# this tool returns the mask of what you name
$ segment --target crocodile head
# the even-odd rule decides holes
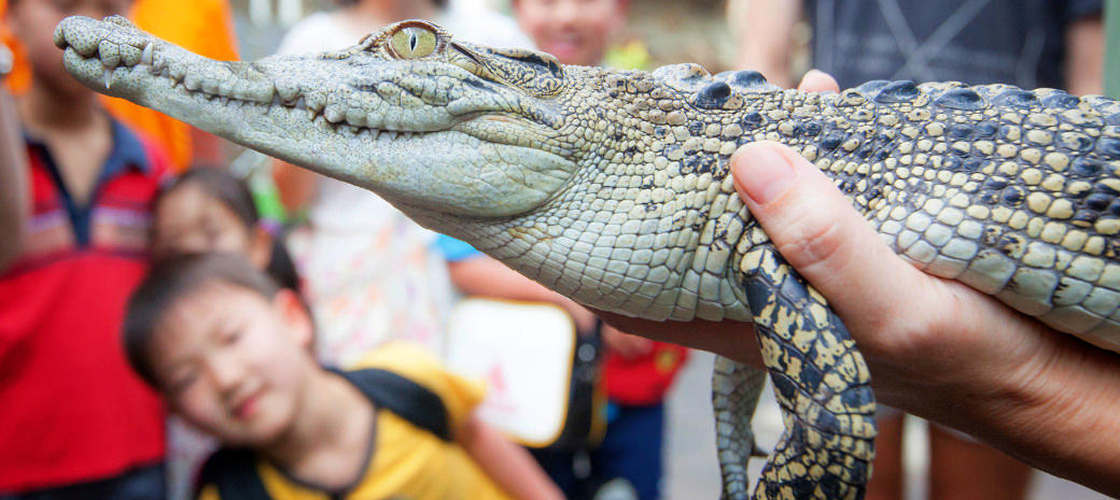
[[[254,62],[212,61],[145,34],[120,17],[106,19],[67,18],[55,35],[68,71],[90,88],[147,106],[248,147],[376,192],[422,225],[459,238],[556,291],[598,308],[649,319],[749,319],[744,299],[725,277],[749,216],[735,192],[726,167],[741,125],[720,126],[720,120],[742,121],[733,113],[745,104],[742,96],[730,96],[728,83],[757,89],[757,73],[737,74],[715,82],[698,66],[680,65],[646,73],[561,65],[550,55],[531,51],[491,49],[457,41],[441,28],[422,21],[404,21],[370,35],[349,49],[319,55],[271,57]],[[743,127],[755,125],[755,113],[746,116]]]
[[[479,217],[512,216],[530,211],[550,198],[568,182],[576,168],[570,144],[564,139],[561,105],[563,68],[550,55],[522,50],[492,50],[453,40],[445,30],[423,21],[404,21],[370,35],[351,48],[323,54],[266,58],[255,62],[217,61],[203,58],[141,31],[119,16],[100,21],[74,16],[63,21],[56,30],[55,43],[64,50],[65,68],[81,82],[99,92],[137,102],[248,147],[374,191],[394,203],[446,214]]]

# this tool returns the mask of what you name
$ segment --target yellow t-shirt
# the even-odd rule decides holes
[[[444,441],[387,410],[379,409],[376,413],[375,449],[362,479],[351,489],[336,498],[351,499],[404,499],[413,500],[502,499],[509,498],[489,478],[457,443]],[[403,342],[391,342],[378,349],[362,360],[355,368],[379,368],[389,370],[422,385],[440,397],[446,409],[453,431],[461,428],[484,395],[482,384],[448,373],[437,360],[420,347]],[[297,482],[264,460],[258,460],[257,470],[271,498],[283,500],[317,500],[330,498],[329,494]],[[198,497],[202,500],[220,500],[216,485],[205,485]]]

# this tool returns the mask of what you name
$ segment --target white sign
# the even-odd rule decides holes
[[[550,304],[472,298],[460,301],[450,317],[447,344],[447,365],[454,373],[485,380],[488,394],[479,409],[479,417],[524,445],[536,447],[547,446],[559,437],[566,416],[576,332],[572,319],[564,310]]]

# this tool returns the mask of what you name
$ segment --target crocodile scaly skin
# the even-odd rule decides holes
[[[1056,90],[1024,90],[1002,85],[969,87],[954,83],[873,82],[835,94],[810,94],[775,88],[750,70],[712,76],[696,65],[668,66],[651,73],[562,66],[545,53],[487,48],[455,40],[439,26],[409,20],[368,36],[352,49],[315,56],[267,58],[253,63],[209,61],[143,33],[122,20],[70,18],[61,24],[55,36],[70,73],[95,90],[133,100],[255,149],[375,191],[422,224],[465,240],[546,286],[597,308],[655,320],[700,319],[753,322],[788,427],[755,489],[755,498],[860,498],[869,473],[875,432],[869,370],[849,335],[826,301],[783,260],[739,199],[728,174],[728,158],[741,144],[766,139],[788,144],[828,174],[895,251],[927,273],[963,282],[1055,328],[1112,351],[1120,349],[1120,103],[1103,97],[1078,97]],[[754,450],[749,422],[761,385],[758,371],[720,359],[713,384],[725,497],[746,497],[745,463]]]

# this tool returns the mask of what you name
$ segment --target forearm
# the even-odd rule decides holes
[[[29,217],[30,208],[26,158],[26,153],[21,136],[20,128],[13,101],[6,91],[0,90],[0,236],[0,271],[4,270],[21,251],[26,234],[26,224]]]
[[[968,432],[1031,465],[1098,490],[1110,496],[1120,496],[1120,439],[1120,377],[1120,356],[1092,347],[1069,335],[1049,331],[1046,341],[1045,355],[1013,372],[993,376],[986,381],[976,381],[971,392],[966,389],[957,398],[958,412],[944,421]]]
[[[1069,26],[1066,37],[1067,47],[1067,55],[1065,63],[1065,71],[1068,90],[1075,95],[1100,94],[1103,90],[1103,71],[1105,52],[1105,34],[1101,16],[1097,15],[1077,20]]]
[[[794,82],[791,72],[791,63],[793,42],[792,37],[794,27],[801,16],[801,0],[733,0],[729,5],[728,11],[729,23],[737,34],[738,50],[736,65],[743,69],[751,69],[761,72],[770,82],[783,87],[791,87]]]
[[[307,208],[317,195],[317,174],[313,172],[276,159],[272,165],[273,178],[282,203],[289,214],[296,214]]]
[[[512,443],[494,429],[472,416],[464,426],[458,437],[460,443],[472,458],[502,490],[515,499],[561,499],[564,495],[547,476],[526,450]]]
[[[581,330],[589,329],[594,320],[594,316],[590,311],[571,300],[516,272],[495,259],[485,255],[479,255],[449,264],[449,273],[453,284],[465,294],[486,297],[521,301],[550,303],[559,306],[568,312]]]

